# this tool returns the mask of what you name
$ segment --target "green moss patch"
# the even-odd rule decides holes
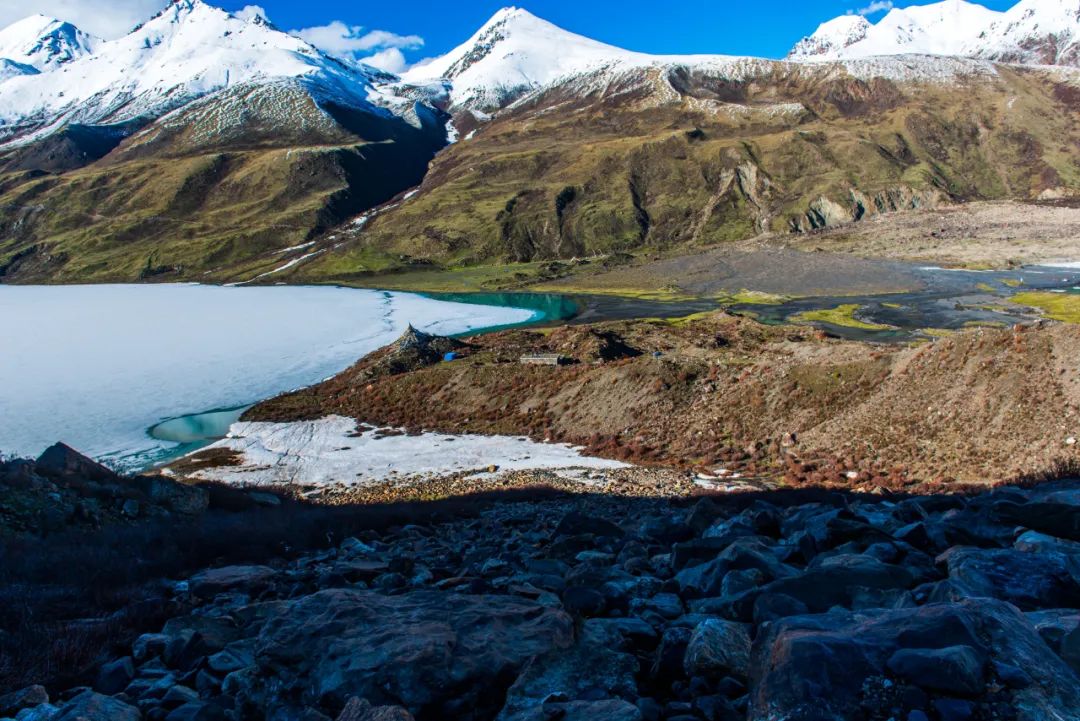
[[[1015,294],[1010,298],[1010,302],[1040,309],[1048,318],[1068,323],[1080,323],[1080,295],[1076,294],[1034,291]]]
[[[790,321],[798,323],[808,323],[819,322],[839,326],[864,330],[894,330],[893,326],[869,322],[858,319],[855,314],[861,307],[857,304],[844,304],[835,308],[806,311],[789,316]]]

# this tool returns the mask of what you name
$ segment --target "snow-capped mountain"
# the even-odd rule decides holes
[[[509,7],[499,11],[467,41],[455,49],[431,62],[410,70],[402,76],[405,81],[419,84],[444,79],[452,84],[453,105],[484,109],[499,107],[526,92],[545,86],[559,77],[576,74],[621,60],[635,59],[639,55],[566,31],[519,8]]]
[[[1080,0],[1023,0],[1003,14],[981,33],[965,50],[965,54],[1013,62],[1080,66]]]
[[[812,35],[802,39],[789,54],[789,58],[839,58],[844,50],[864,40],[873,27],[867,19],[860,15],[853,14],[840,16],[821,24]]]
[[[27,75],[35,75],[40,74],[38,70],[32,66],[19,63],[10,60],[6,58],[0,58],[0,83],[9,78]]]
[[[255,84],[260,85],[297,81],[313,92],[374,112],[388,113],[375,105],[394,105],[394,99],[382,97],[372,82],[374,75],[332,59],[297,37],[278,31],[261,18],[243,19],[197,0],[174,0],[164,11],[129,34],[113,41],[81,44],[76,47],[95,51],[48,67],[35,76],[7,69],[7,79],[0,83],[0,142],[31,139],[72,124],[114,124],[157,118],[196,99],[224,90]],[[76,29],[64,37],[84,38]]]
[[[798,61],[833,60],[906,54],[954,55],[1010,62],[1067,65],[1080,65],[1080,0],[1022,0],[1006,12],[998,12],[965,0],[946,0],[937,3],[891,9],[879,22],[872,24],[860,16],[842,16],[822,24],[815,33],[797,43],[788,57]]]
[[[963,55],[981,33],[1003,15],[978,4],[961,0],[945,0],[934,4],[891,9],[876,25],[859,16],[842,16],[821,25],[815,33],[799,42],[788,56],[792,59],[813,59],[828,60],[902,54]]]
[[[39,71],[50,70],[91,54],[103,41],[80,30],[72,24],[39,14],[28,17],[0,30],[0,58],[21,65],[29,66]]]
[[[443,56],[405,72],[402,80],[415,86],[441,83],[446,89],[449,105],[454,111],[469,110],[481,118],[533,92],[556,86],[579,96],[616,87],[629,76],[651,71],[665,72],[679,68],[716,77],[743,79],[769,72],[777,62],[758,58],[717,55],[654,55],[621,49],[566,31],[519,8],[510,7],[499,11],[465,43]],[[884,77],[899,80],[925,80],[946,81],[959,75],[993,72],[992,67],[964,61],[888,58],[903,53],[962,55],[959,49],[1001,15],[964,0],[949,0],[929,6],[895,10],[876,26],[858,16],[844,16],[823,24],[816,34],[801,41],[790,60],[844,60],[841,70],[859,78]]]

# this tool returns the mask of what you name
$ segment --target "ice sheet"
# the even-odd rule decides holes
[[[151,439],[145,431],[160,421],[187,414],[240,406],[325,379],[400,335],[409,323],[422,330],[443,334],[526,321],[533,317],[533,311],[438,301],[410,294],[325,287],[222,287],[189,285],[0,286],[0,452],[12,455],[35,455],[58,440],[93,456],[127,468],[167,454],[172,444]]]

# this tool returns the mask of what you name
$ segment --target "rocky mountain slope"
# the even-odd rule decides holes
[[[546,260],[652,249],[690,248],[767,233],[801,232],[886,212],[977,199],[1060,197],[1080,189],[1080,122],[1073,110],[1080,95],[1080,74],[1073,69],[1017,66],[972,59],[903,55],[818,62],[785,62],[722,56],[653,56],[614,48],[562,30],[520,9],[501,10],[464,45],[400,78],[334,60],[260,20],[245,21],[194,0],[176,0],[164,13],[124,38],[95,46],[92,54],[63,63],[62,72],[28,74],[30,66],[11,60],[0,83],[0,134],[0,276],[9,281],[196,279],[231,282],[271,279],[358,281],[399,269]],[[921,23],[973,27],[974,9],[952,3],[909,11]],[[852,38],[867,30],[856,21],[843,21]],[[950,50],[926,40],[923,50]]]

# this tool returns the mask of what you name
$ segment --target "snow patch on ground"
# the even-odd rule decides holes
[[[331,415],[321,420],[289,423],[239,423],[233,425],[228,438],[213,445],[209,449],[226,449],[242,454],[243,464],[200,471],[196,478],[246,485],[297,484],[306,486],[331,484],[362,485],[414,478],[476,471],[477,477],[485,477],[490,466],[498,466],[499,471],[555,469],[614,469],[630,467],[625,463],[580,455],[580,449],[568,445],[540,443],[518,437],[425,433],[419,436],[399,435],[383,436],[374,429],[358,434],[356,420]]]
[[[1042,267],[1065,269],[1080,269],[1080,261],[1060,261],[1062,262],[1042,263],[1037,264]]]
[[[148,437],[147,428],[168,419],[215,409],[235,408],[322,380],[346,368],[362,356],[396,339],[410,323],[421,330],[445,335],[530,320],[535,314],[528,310],[443,302],[409,294],[327,287],[225,287],[190,285],[0,286],[0,319],[5,329],[0,348],[0,453],[35,456],[55,441],[63,441],[85,453],[125,467],[138,466],[171,454],[175,445]]]

